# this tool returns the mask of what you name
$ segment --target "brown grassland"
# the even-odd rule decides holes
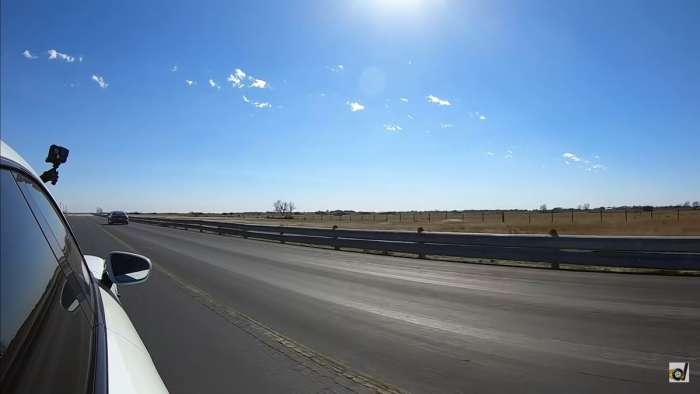
[[[638,235],[642,236],[659,235],[700,235],[700,209],[668,208],[651,211],[633,210],[606,210],[601,213],[597,210],[583,211],[578,210],[554,212],[525,211],[485,212],[417,212],[362,214],[348,214],[340,216],[327,214],[297,213],[286,219],[271,213],[249,214],[178,214],[132,215],[139,216],[177,218],[194,218],[204,220],[258,224],[318,227],[328,228],[334,226],[347,229],[377,229],[414,231],[420,226],[426,231],[519,234],[548,234],[553,228],[559,234],[582,235]]]

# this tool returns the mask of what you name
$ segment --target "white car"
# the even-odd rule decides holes
[[[119,302],[116,286],[144,282],[150,274],[151,264],[149,258],[126,252],[113,252],[102,258],[83,255],[67,222],[40,178],[27,162],[4,142],[0,141],[0,386],[2,393],[163,393],[167,392],[146,348]]]

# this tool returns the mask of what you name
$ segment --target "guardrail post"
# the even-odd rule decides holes
[[[424,242],[421,240],[419,240],[418,243],[419,247],[419,251],[418,256],[420,259],[425,259],[425,254],[423,253],[424,249]],[[417,230],[418,236],[421,237],[423,233],[424,229],[422,227],[418,227]]]
[[[202,233],[203,231],[203,224],[200,223],[199,226],[199,232]]]
[[[280,237],[281,237],[280,241],[283,245],[285,243],[285,239],[283,238],[284,236],[284,232],[282,231],[279,232]]]
[[[551,263],[551,269],[560,269],[560,266],[558,262],[554,263]]]
[[[333,241],[334,246],[333,244],[335,250],[340,250],[340,248],[337,241],[339,236],[335,235],[333,237],[334,243]],[[332,229],[335,233],[335,230],[339,227],[336,225],[335,224],[332,228]]]

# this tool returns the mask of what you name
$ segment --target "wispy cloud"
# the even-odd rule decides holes
[[[253,79],[253,81],[250,85],[250,87],[258,88],[263,89],[267,87],[268,87],[268,83],[266,81],[259,79]]]
[[[100,88],[107,88],[109,85],[102,76],[98,76],[93,74],[91,78],[94,81],[98,84]]]
[[[592,157],[596,160],[594,161],[590,160],[571,152],[565,152],[560,156],[564,159],[564,163],[568,165],[577,164],[577,167],[582,168],[590,172],[596,172],[608,170],[606,166],[600,163],[595,162],[600,158],[597,154]]]
[[[220,89],[221,88],[219,84],[216,83],[213,79],[209,79],[208,82],[210,86],[211,87],[216,89]]]
[[[365,108],[366,107],[362,104],[358,102],[354,102],[348,101],[345,103],[351,108],[349,109],[353,112],[363,111]]]
[[[22,53],[23,56],[28,59],[37,59],[38,57],[34,55],[31,54],[29,50],[24,50]]]
[[[413,120],[414,120],[414,117],[410,114],[408,114],[407,117],[408,119]]]
[[[468,113],[470,118],[477,119],[483,121],[487,120],[487,119],[486,115],[483,114],[478,111],[471,111]]]
[[[494,152],[488,151],[484,153],[488,156],[494,157],[493,156],[495,155]]]
[[[262,102],[254,101],[250,100],[247,96],[243,95],[242,98],[243,102],[252,106],[259,109],[267,109],[272,108],[272,105],[268,102]]]
[[[511,150],[507,150],[505,156],[504,154],[504,159],[512,159],[513,157],[513,151]]]
[[[439,98],[439,97],[433,95],[429,95],[428,97],[427,95],[427,101],[431,103],[436,104],[440,106],[451,106],[451,104],[448,100]]]
[[[563,153],[562,156],[566,162],[580,162],[583,160],[575,154],[574,153],[566,152],[567,153]]]
[[[238,68],[234,70],[234,72],[227,77],[227,81],[231,82],[233,86],[238,87],[236,88],[241,88],[245,87],[244,80],[246,77],[246,75],[244,71]]]
[[[190,80],[185,80],[185,82],[188,87],[192,87],[192,86],[196,85],[196,81]]]
[[[336,65],[335,65],[328,67],[329,70],[333,72],[340,72],[344,71],[344,65],[340,64]]]
[[[442,128],[452,128],[455,126],[451,123],[441,123],[440,126]]]
[[[83,56],[79,56],[78,58],[78,62],[82,63],[84,59],[84,58]]]
[[[179,66],[176,65],[172,66],[171,71],[171,72],[175,72],[178,71],[178,67]]]
[[[267,81],[257,78],[256,78],[251,75],[247,74],[241,68],[236,68],[233,73],[230,74],[227,79],[234,87],[241,88],[249,87],[263,89],[270,87]],[[245,84],[248,83],[248,85]]]
[[[409,101],[407,98],[403,98],[403,97],[399,99],[400,101],[405,103]]]
[[[402,129],[399,125],[395,124],[384,124],[384,129],[387,131],[395,132],[397,131],[401,131]]]
[[[49,56],[48,59],[51,60],[59,60],[71,63],[75,61],[75,57],[62,53],[61,53],[54,49],[51,49],[47,51]]]

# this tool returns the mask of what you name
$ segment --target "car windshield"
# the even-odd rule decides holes
[[[675,384],[697,393],[700,336],[700,0],[387,0],[9,1],[0,2],[0,128],[3,140],[31,163],[63,212],[82,251],[102,284],[124,308],[170,392],[438,392],[664,392]],[[134,277],[99,260],[115,250],[148,257],[152,268]]]

